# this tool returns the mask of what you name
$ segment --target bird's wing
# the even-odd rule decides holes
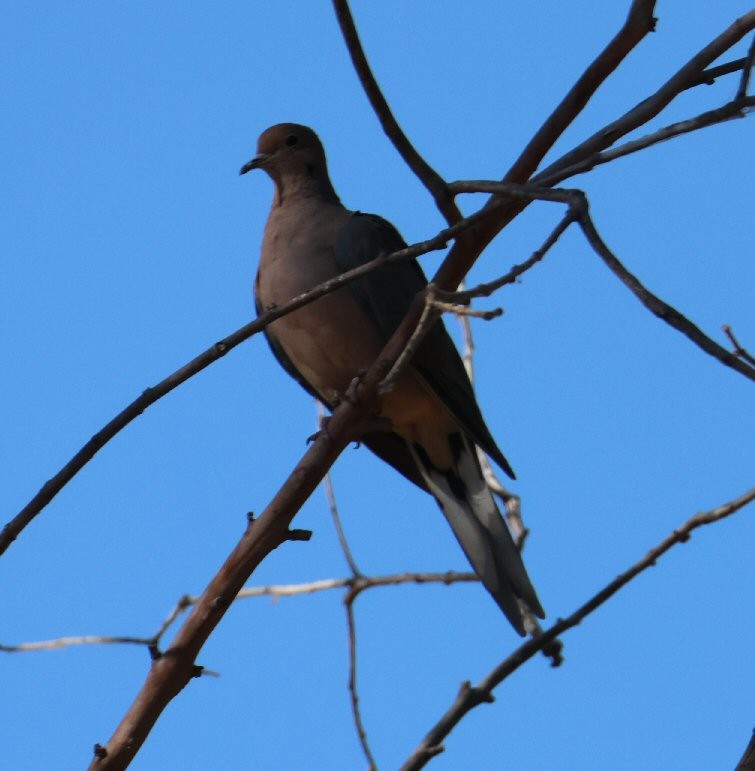
[[[443,323],[440,319],[428,333],[415,354],[412,364],[415,371],[446,407],[459,425],[509,476],[514,477],[514,473],[486,426],[462,361]],[[348,287],[385,341],[389,339],[404,317],[413,299],[428,283],[416,259],[390,263],[350,283]],[[340,272],[347,271],[378,257],[405,248],[406,244],[396,229],[387,221],[377,216],[355,212],[341,230],[335,244],[335,258]]]

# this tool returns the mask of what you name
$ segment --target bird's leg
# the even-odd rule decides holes
[[[307,445],[313,442],[323,433],[327,436],[329,436],[327,429],[327,425],[332,417],[325,415],[321,415],[318,421],[319,427],[317,431],[310,435],[306,439],[306,443]],[[336,404],[332,407],[335,408]]]
[[[362,379],[366,373],[367,369],[361,369],[352,380],[345,392],[336,392],[330,409],[334,409],[344,401],[353,405],[357,405],[359,398],[358,389]],[[392,421],[386,417],[378,414],[366,419],[363,429],[362,434],[377,432],[384,433],[390,433],[393,429]],[[315,441],[323,433],[328,436],[327,426],[331,416],[321,416],[319,420],[319,430],[306,439],[307,444]],[[360,443],[358,439],[356,443],[357,448]]]

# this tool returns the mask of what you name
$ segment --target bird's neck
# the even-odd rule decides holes
[[[314,199],[333,204],[341,204],[327,174],[315,169],[312,173],[304,174],[299,173],[290,175],[283,175],[275,179],[274,207],[282,206],[298,200],[307,199]]]

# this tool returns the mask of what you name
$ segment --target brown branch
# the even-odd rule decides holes
[[[652,313],[683,334],[705,352],[755,382],[755,368],[711,339],[676,309],[648,290],[618,259],[609,249],[598,233],[590,216],[588,200],[582,191],[573,189],[546,190],[547,196],[537,192],[530,194],[532,198],[542,198],[546,200],[557,200],[569,205],[569,213],[578,222],[588,242],[596,253],[612,271]],[[537,188],[531,185],[523,186],[481,181],[451,183],[451,190],[462,189],[471,192],[479,191],[496,193],[498,189],[502,195],[524,196],[524,191]],[[505,280],[505,276],[491,284],[495,286]],[[469,289],[464,294],[472,296]]]
[[[217,625],[246,580],[265,557],[278,546],[290,538],[289,526],[295,514],[320,482],[326,471],[349,442],[366,430],[366,417],[374,408],[374,401],[364,392],[359,405],[346,400],[336,409],[328,425],[328,432],[321,432],[287,480],[259,518],[251,521],[245,533],[224,564],[210,582],[165,653],[155,660],[140,691],[107,745],[97,747],[90,769],[123,769],[129,764],[166,706],[184,688],[191,678],[202,673],[195,660],[206,640]],[[384,371],[376,366],[372,378],[381,377]]]
[[[629,271],[608,248],[599,235],[585,207],[584,215],[578,222],[593,249],[615,275],[625,284],[647,309],[659,318],[683,334],[700,348],[723,364],[755,382],[755,369],[707,336],[694,324],[670,305],[644,287],[642,283]]]
[[[504,178],[504,182],[523,183],[566,128],[582,110],[590,96],[652,27],[653,2],[636,2],[632,4],[627,21],[618,34],[589,67],[531,141]],[[623,136],[653,118],[679,93],[700,78],[708,65],[736,43],[755,26],[755,10],[738,19],[690,60],[656,92],[616,120],[604,127],[531,179],[534,184],[549,181],[564,169],[581,162],[586,158],[611,146]],[[477,237],[474,243],[467,239],[455,243],[446,259],[434,276],[433,282],[443,289],[452,290],[456,288],[487,244],[527,206],[527,199],[521,198],[500,209],[496,216],[481,224],[474,232]],[[494,195],[487,203],[492,206],[497,199]]]
[[[341,549],[344,556],[353,576],[358,577],[363,575],[357,564],[347,540],[345,534],[342,524],[334,491],[330,472],[329,471],[324,475],[323,483],[329,508]],[[327,418],[326,410],[322,402],[316,400],[319,423],[322,425]]]
[[[431,194],[439,210],[450,226],[461,219],[462,215],[449,192],[445,181],[424,159],[414,147],[399,125],[372,72],[363,49],[347,0],[333,0],[333,5],[340,28],[355,70],[367,97],[383,129],[404,161]]]
[[[167,394],[277,319],[390,262],[409,259],[447,246],[448,241],[489,216],[489,212],[480,211],[441,231],[434,237],[388,255],[384,255],[308,290],[283,305],[266,310],[254,320],[212,346],[153,387],[148,388],[101,429],[53,476],[13,519],[8,522],[0,533],[0,556],[4,553],[20,533],[85,465],[112,439],[150,406]]]
[[[527,641],[497,666],[476,686],[472,687],[468,682],[463,684],[457,698],[449,709],[428,733],[410,757],[401,767],[401,771],[414,771],[424,767],[431,758],[443,751],[442,742],[467,713],[479,704],[493,701],[493,690],[504,680],[557,637],[577,625],[641,573],[656,564],[659,558],[677,544],[688,541],[692,532],[698,528],[724,519],[755,500],[755,487],[736,499],[708,512],[696,514],[652,549],[640,560],[608,584],[567,618],[558,621],[539,636]]]
[[[745,97],[688,119],[671,124],[652,133],[627,142],[612,149],[596,153],[575,164],[548,174],[537,175],[538,184],[547,185],[558,184],[575,175],[587,172],[599,165],[607,163],[678,136],[734,119],[746,117],[745,109],[755,105],[755,97]]]
[[[730,48],[755,27],[755,9],[738,19],[686,63],[651,96],[643,100],[619,118],[605,126],[532,178],[532,182],[540,183],[546,179],[557,178],[559,172],[581,162],[586,158],[611,146],[628,133],[646,123],[657,115],[680,93],[699,80],[708,65]]]
[[[755,771],[755,730],[753,730],[749,743],[735,769],[735,771]]]
[[[607,78],[656,25],[653,15],[655,4],[654,0],[634,0],[622,28],[581,75],[560,103],[533,137],[504,177],[504,182],[522,182],[530,177],[559,137],[582,111],[590,99]]]
[[[379,393],[383,396],[392,390],[400,374],[406,369],[425,335],[433,325],[439,316],[439,311],[434,307],[432,301],[434,289],[434,284],[428,284],[423,295],[423,307],[420,315],[405,346],[382,382],[379,387]]]
[[[354,602],[360,590],[353,588],[345,595],[344,604],[347,618],[349,671],[348,687],[354,722],[362,750],[368,763],[369,771],[376,771],[377,765],[370,748],[359,705],[359,695],[357,681],[357,658],[356,627],[354,615]]]
[[[747,62],[747,58],[742,58],[706,69],[698,76],[690,80],[685,89],[686,90],[702,85],[710,85],[714,84],[716,79],[724,75],[742,71]]]
[[[338,589],[352,589],[358,580],[360,593],[374,588],[410,584],[423,584],[440,583],[446,585],[468,582],[478,582],[480,577],[470,572],[447,571],[392,574],[373,576],[354,576],[347,578],[333,578],[295,584],[271,585],[242,588],[233,601],[262,597],[271,597],[277,599],[285,597],[301,596]],[[178,601],[156,633],[150,637],[90,635],[67,636],[48,640],[28,642],[12,645],[0,644],[0,652],[10,653],[29,652],[56,649],[73,646],[101,644],[140,644],[148,647],[157,646],[166,631],[185,610],[199,602],[199,597],[184,595]]]
[[[571,206],[566,213],[541,246],[523,263],[514,265],[507,273],[495,280],[479,284],[473,288],[461,290],[450,294],[459,298],[459,302],[468,301],[476,297],[489,296],[502,287],[516,282],[520,276],[542,260],[548,252],[552,248],[563,233],[577,217]],[[446,293],[436,289],[439,297],[445,297]],[[468,183],[452,183],[457,186]]]

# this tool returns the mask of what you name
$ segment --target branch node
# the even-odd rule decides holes
[[[424,750],[424,755],[428,760],[441,754],[445,751],[445,746],[442,744],[437,744],[432,746],[428,747]]]
[[[194,664],[192,667],[190,677],[193,678],[200,678],[204,672],[204,667],[200,665]]]
[[[490,691],[486,690],[482,690],[473,686],[469,691],[470,696],[478,703],[494,703],[495,699],[494,695]]]
[[[313,531],[305,529],[291,529],[287,531],[287,536],[286,540],[293,541],[309,541],[313,535]]]
[[[95,743],[93,751],[95,758],[100,759],[105,759],[108,754],[106,747],[97,743]]]
[[[564,662],[563,650],[564,646],[561,640],[557,638],[555,638],[543,647],[542,652],[545,657],[550,659],[550,666],[553,668],[559,668]]]
[[[147,646],[150,657],[153,662],[154,662],[162,658],[163,654],[158,645],[157,642],[152,642]]]

